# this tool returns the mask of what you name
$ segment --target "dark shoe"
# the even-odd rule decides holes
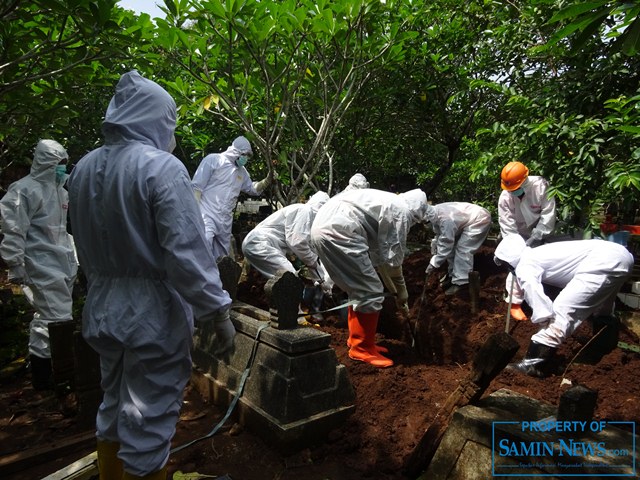
[[[41,391],[53,389],[53,381],[52,374],[51,359],[39,357],[35,355],[30,355],[30,364],[33,390]]]
[[[445,290],[445,295],[449,295],[447,296],[453,295],[457,293],[463,289],[466,285],[467,284],[461,285],[454,284],[449,287],[449,288]]]
[[[525,356],[521,361],[507,365],[506,369],[519,371],[533,377],[542,378],[549,376],[550,372],[550,367],[553,362],[556,349],[533,341],[531,341]]]
[[[612,351],[616,348],[618,343],[620,326],[619,321],[615,316],[594,316],[591,319],[593,337],[576,358],[576,363],[597,364],[604,356]]]

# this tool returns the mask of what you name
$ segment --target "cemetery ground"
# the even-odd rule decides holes
[[[276,450],[271,444],[235,422],[233,413],[218,433],[173,455],[168,463],[170,478],[179,479],[177,472],[202,474],[188,478],[230,478],[234,480],[357,480],[405,480],[404,465],[439,409],[469,372],[475,353],[491,335],[506,331],[507,305],[503,299],[506,272],[493,264],[493,248],[485,245],[476,255],[475,269],[480,274],[480,296],[476,308],[471,308],[469,292],[465,291],[446,297],[435,276],[429,279],[423,302],[424,271],[430,258],[428,250],[416,250],[405,260],[404,269],[410,297],[410,323],[398,315],[391,299],[387,298],[378,329],[378,343],[388,348],[395,365],[387,369],[379,369],[348,359],[346,320],[339,314],[325,316],[325,322],[316,327],[329,333],[339,362],[345,365],[355,391],[355,411],[340,427],[331,431],[327,437],[300,447],[297,452],[284,454]],[[60,396],[50,392],[35,392],[31,387],[28,371],[18,359],[13,369],[6,368],[11,359],[3,358],[0,392],[0,477],[9,480],[33,480],[42,478],[95,451],[92,429],[82,428],[77,419],[77,399],[73,391]],[[485,391],[485,395],[504,388],[553,405],[570,385],[580,384],[597,392],[596,420],[640,421],[640,385],[636,377],[640,368],[640,353],[615,344],[596,364],[582,363],[575,357],[592,337],[591,323],[586,321],[558,351],[558,370],[548,378],[538,379],[510,371],[502,371]],[[225,415],[226,407],[206,403],[190,383],[186,390],[181,416],[173,443],[178,446],[209,433]],[[3,347],[10,343],[11,325],[26,329],[31,312],[24,305],[16,307],[18,296],[4,295],[3,302]],[[239,285],[238,300],[267,309],[263,287],[264,281],[252,270],[247,279]],[[515,322],[510,318],[509,332],[521,346],[514,359],[523,357],[535,328],[530,322]],[[636,347],[640,341],[627,322],[622,321],[617,341]],[[8,459],[22,456],[26,459],[16,471],[7,472]],[[618,313],[625,319],[637,313],[619,303]],[[59,449],[72,438],[82,439],[67,449]],[[326,309],[333,305],[326,299]]]

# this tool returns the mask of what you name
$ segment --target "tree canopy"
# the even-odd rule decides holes
[[[638,51],[640,26],[638,2],[531,0],[525,2],[418,0],[165,0],[166,18],[153,19],[122,9],[113,0],[21,1],[4,2],[0,15],[0,164],[4,186],[25,170],[38,137],[59,139],[75,160],[101,142],[100,123],[118,77],[132,68],[162,84],[175,98],[179,108],[177,154],[192,173],[204,155],[225,149],[236,135],[248,136],[259,159],[248,166],[253,176],[276,176],[270,199],[283,204],[299,201],[320,188],[335,194],[357,170],[366,175],[373,187],[398,191],[421,186],[433,201],[472,201],[494,210],[499,191],[499,172],[505,163],[518,158],[550,181],[566,229],[597,228],[601,212],[611,205],[624,206],[632,220],[640,201]]]

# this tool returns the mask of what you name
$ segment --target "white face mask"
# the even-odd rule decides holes
[[[239,167],[241,167],[245,166],[247,162],[249,157],[245,155],[242,155],[237,158],[236,163]]]

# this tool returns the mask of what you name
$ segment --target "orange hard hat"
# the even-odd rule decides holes
[[[501,187],[502,189],[510,192],[518,189],[528,177],[529,170],[522,162],[513,161],[505,165],[501,173]]]

